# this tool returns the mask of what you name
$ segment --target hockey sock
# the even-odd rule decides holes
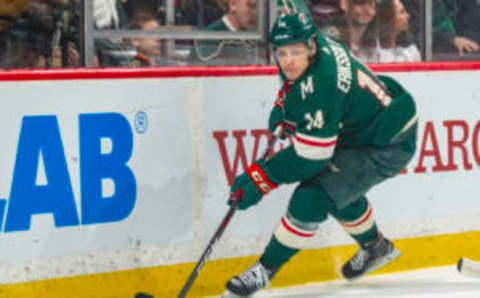
[[[265,268],[277,270],[299,251],[299,249],[290,248],[284,245],[277,240],[275,236],[272,237],[263,254],[260,259],[260,261]]]
[[[262,264],[266,267],[274,268],[278,268],[286,262],[300,250],[304,248],[307,244],[313,238],[318,227],[318,222],[307,222],[294,218],[288,211],[280,220],[269,243],[266,248],[261,260]]]
[[[361,245],[365,245],[376,240],[378,237],[378,231],[373,210],[367,199],[361,196],[358,200],[341,210],[334,212],[334,215],[346,231],[348,233]]]

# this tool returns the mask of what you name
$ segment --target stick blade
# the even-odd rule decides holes
[[[139,292],[135,294],[135,298],[154,298],[154,296],[146,293],[140,292]]]
[[[464,258],[463,257],[459,259],[457,263],[457,268],[458,272],[460,272],[461,274],[462,270],[464,261]]]
[[[457,270],[462,274],[466,276],[471,277],[480,278],[480,262],[477,262],[465,257],[461,257],[457,263]]]

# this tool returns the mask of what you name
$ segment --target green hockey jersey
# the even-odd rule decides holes
[[[353,57],[347,48],[318,33],[318,51],[315,59],[300,78],[293,82],[288,82],[281,71],[280,74],[285,82],[281,92],[284,97],[279,99],[286,119],[296,123],[297,131],[292,138],[293,144],[280,152],[267,162],[267,166],[274,179],[281,184],[299,181],[315,176],[325,167],[336,151],[345,148],[370,147],[381,148],[400,141],[400,136],[416,123],[417,117],[415,104],[409,93],[393,79],[385,76],[376,76],[364,65]],[[413,134],[407,142],[415,142]]]

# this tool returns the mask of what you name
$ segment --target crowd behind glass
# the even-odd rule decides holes
[[[348,46],[357,59],[370,63],[403,63],[429,60],[438,61],[480,60],[480,0],[268,0],[220,0],[87,0],[93,2],[93,27],[97,30],[143,30],[170,29],[238,32],[259,31],[259,5],[265,5],[266,25],[263,31],[267,37],[268,27],[275,15],[292,9],[303,11],[313,19],[321,32],[331,38]],[[0,0],[0,68],[33,68],[78,67],[85,66],[82,42],[86,35],[82,23],[86,0]],[[184,40],[133,36],[129,38],[108,37],[95,39],[92,50],[94,55],[93,66],[116,67],[170,66],[183,65],[233,65],[268,64],[275,63],[265,37],[261,40],[210,40],[199,35],[199,38]],[[174,20],[167,23],[168,7],[174,10],[169,14]]]

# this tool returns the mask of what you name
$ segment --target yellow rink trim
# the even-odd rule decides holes
[[[13,297],[32,298],[57,297],[85,298],[98,297],[107,298],[112,297],[133,298],[137,290],[153,294],[157,297],[177,297],[178,293],[194,267],[195,263],[183,264],[123,271],[108,273],[79,276],[0,286],[0,297],[5,298]],[[403,252],[399,259],[374,273],[387,273],[436,266],[454,264],[462,256],[466,256],[476,259],[480,259],[480,232],[462,233],[394,240],[396,247]],[[274,287],[280,287],[305,283],[330,280],[339,278],[338,269],[358,248],[354,245],[303,251],[293,258],[277,275],[272,285]],[[230,277],[242,271],[256,261],[257,257],[244,257],[240,258],[209,261],[202,270],[190,292],[188,297],[202,297],[222,294],[226,282]]]

